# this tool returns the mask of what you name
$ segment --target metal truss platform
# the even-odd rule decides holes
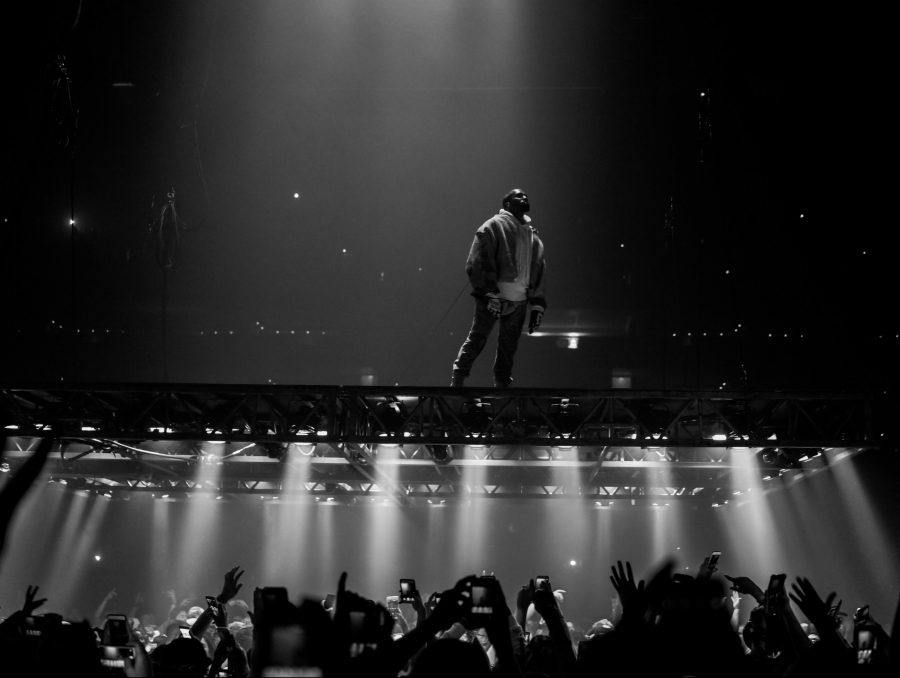
[[[36,438],[51,435],[58,441],[47,467],[50,477],[74,489],[115,497],[141,491],[171,497],[204,491],[228,498],[247,494],[352,503],[382,499],[404,505],[488,498],[583,499],[605,504],[650,505],[690,499],[704,505],[717,504],[740,492],[748,469],[760,480],[783,482],[879,444],[872,438],[872,406],[866,395],[848,393],[514,389],[507,390],[400,387],[115,384],[0,386],[0,422],[7,436],[3,460],[11,469],[29,455]],[[288,483],[289,467],[303,466],[301,485]]]

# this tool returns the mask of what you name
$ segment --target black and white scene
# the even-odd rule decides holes
[[[890,112],[886,17],[875,9],[814,3],[615,0],[52,0],[12,4],[4,13],[0,252],[4,316],[0,326],[0,676],[478,678],[818,678],[900,676],[900,453],[895,418],[900,410],[900,316],[895,302]]]

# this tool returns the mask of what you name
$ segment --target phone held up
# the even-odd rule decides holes
[[[495,576],[487,575],[486,576],[476,577],[468,582],[467,587],[469,591],[467,616],[470,626],[477,627],[486,623],[488,618],[494,613],[495,607],[498,603],[497,582]]]
[[[108,614],[105,623],[103,636],[104,644],[114,646],[125,646],[129,643],[128,624],[128,620],[125,614]]]
[[[416,600],[416,583],[414,579],[400,579],[399,600],[400,603],[414,603]]]

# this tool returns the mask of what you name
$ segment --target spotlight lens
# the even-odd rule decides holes
[[[97,562],[99,562],[102,560],[102,556],[99,554],[95,554],[94,556],[94,560]]]

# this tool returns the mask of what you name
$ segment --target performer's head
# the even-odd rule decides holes
[[[520,189],[513,189],[502,198],[502,207],[521,219],[526,213],[530,211],[530,205],[527,194]]]

